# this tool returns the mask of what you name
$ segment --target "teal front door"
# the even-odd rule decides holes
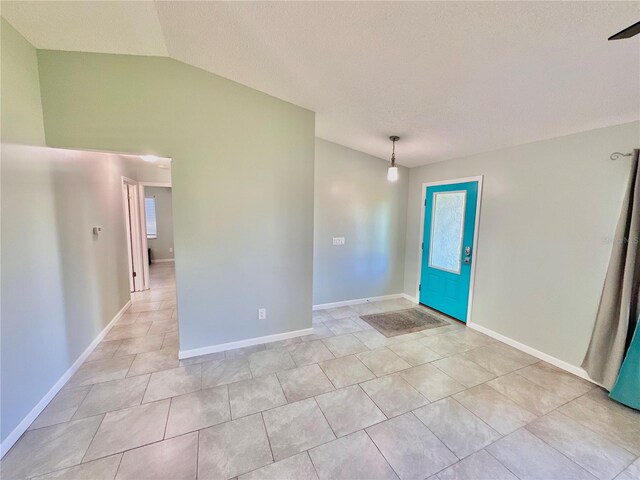
[[[474,258],[474,236],[476,209],[478,200],[478,181],[467,182],[427,187],[425,197],[425,213],[422,252],[421,278],[419,289],[419,297],[420,303],[466,323],[470,290],[471,268]]]

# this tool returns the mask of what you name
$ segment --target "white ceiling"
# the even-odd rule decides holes
[[[2,1],[2,15],[38,48],[80,51],[170,56],[315,111],[317,136],[383,158],[389,158],[391,133],[402,137],[396,149],[399,164],[414,166],[640,119],[640,37],[608,43],[607,37],[640,19],[640,2],[233,2],[93,1],[65,2]]]

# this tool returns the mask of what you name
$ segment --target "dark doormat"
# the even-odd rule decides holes
[[[394,311],[378,314],[363,315],[360,318],[369,324],[375,329],[387,337],[391,337],[395,336],[439,327],[448,325],[448,323],[437,318],[426,310],[421,308],[411,308],[402,310]]]

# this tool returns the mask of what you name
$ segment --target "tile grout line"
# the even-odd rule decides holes
[[[382,452],[369,433],[366,429],[361,429],[364,433],[369,439],[376,449],[381,456],[382,458],[389,467],[395,474],[398,479],[402,479],[399,473],[395,470],[387,458]]]
[[[94,441],[101,426],[105,419],[107,414],[105,413],[104,413],[94,433],[91,440],[88,444],[86,449],[78,465],[83,464],[85,459],[86,455]],[[92,417],[88,417],[86,418],[90,418]]]
[[[457,460],[457,461],[449,465],[450,466],[462,460],[459,456],[455,454],[451,448],[434,432],[413,412],[415,411],[411,411],[410,414],[423,425],[425,426],[425,427]],[[447,468],[449,467],[444,467]]]
[[[574,461],[561,451],[541,438],[533,432],[530,431],[527,427],[532,423],[554,412],[559,414],[585,428],[597,436],[606,440],[617,446],[619,448],[627,452],[632,456],[637,456],[636,460],[640,457],[634,453],[629,451],[625,446],[621,445],[589,427],[588,425],[569,417],[559,410],[561,408],[570,403],[589,394],[589,393],[595,389],[592,389],[570,400],[548,412],[544,415],[539,417],[531,422],[526,423],[522,428],[539,439],[553,449],[557,451],[582,468],[583,470],[588,471],[586,468]],[[625,470],[623,469],[618,475]],[[631,462],[631,464],[635,462],[635,460]]]
[[[119,471],[122,464],[122,463],[124,456],[124,452],[120,454],[120,457],[116,471],[114,475],[114,480],[117,478],[118,472]]]
[[[274,374],[276,379],[280,387],[281,392],[282,392],[285,399],[285,405],[287,405],[295,402],[290,402],[284,389],[282,386],[282,383],[278,375],[279,372],[275,373]],[[297,368],[301,368],[303,367],[299,367]]]
[[[228,406],[229,416],[229,421],[234,421],[231,406],[231,397],[230,393],[229,384],[225,384],[227,385],[223,385],[226,387],[227,395]],[[218,387],[213,387],[216,388]]]
[[[487,448],[487,447],[500,440],[506,436],[497,431],[472,412],[465,407],[452,396],[448,396],[431,403],[432,406],[433,404],[449,398],[466,410],[474,417],[480,421],[497,434],[499,437],[471,453],[462,458],[461,458],[447,445],[445,441],[438,436],[419,416],[415,414],[415,411],[428,405],[410,411],[417,419],[459,460],[450,466],[458,463],[476,453]],[[437,473],[438,473],[449,467],[445,467]]]
[[[329,381],[335,390],[337,390],[337,388],[329,376],[324,369],[323,369],[321,364],[319,362],[317,365],[325,376]],[[342,356],[341,358],[343,358]]]
[[[530,422],[526,422],[523,426],[508,434],[504,435],[497,433],[502,436],[493,442],[485,446],[481,449],[477,450],[471,454],[468,455],[464,458],[468,458],[471,455],[483,450],[487,451],[493,458],[495,458],[492,454],[485,449],[497,442],[509,435],[510,435],[516,431],[520,430],[524,430],[531,434],[538,439],[543,443],[548,446],[554,451],[555,451],[564,457],[579,468],[580,468],[584,471],[589,472],[586,468],[581,466],[581,465],[574,461],[562,452],[557,449],[552,445],[547,443],[547,442],[536,435],[526,428],[531,424],[537,420],[537,419],[542,418],[552,413],[557,411],[559,415],[567,416],[558,410],[564,406],[582,397],[586,397],[593,389],[593,388],[588,391],[581,394],[573,398],[569,399],[565,402],[555,407],[551,410],[543,415],[538,416],[534,414],[536,418]],[[514,373],[520,377],[543,389],[552,393],[552,391],[541,385],[539,385],[526,377],[521,373],[522,370],[536,364],[540,363],[542,361],[538,360],[530,364],[523,366],[499,376],[493,379],[488,380],[482,383],[474,386],[486,384],[491,381],[497,378],[501,378]],[[374,375],[374,378],[350,385],[345,386],[340,388],[342,389],[356,385],[360,386],[360,389],[364,391],[364,388],[362,388],[362,384],[368,381],[372,381],[377,379],[382,378],[388,377],[392,375],[402,373],[401,372],[394,372],[380,376]],[[105,412],[93,436],[81,461],[78,465],[82,465],[87,452],[94,440],[106,416],[106,414],[111,412]],[[344,438],[352,434],[348,434],[341,437],[337,437],[337,436],[333,430],[333,428],[326,418],[326,416],[320,407],[316,399],[316,404],[320,410],[323,415],[325,420],[330,427],[331,430],[336,438],[328,442],[323,443],[322,445],[335,441],[340,438]],[[291,404],[297,402],[290,402],[286,395],[283,388],[282,389],[282,384],[278,375],[278,371],[277,371],[271,373],[275,374],[278,381],[286,402],[285,405]],[[448,358],[453,357],[457,355],[461,355],[463,353],[481,348],[491,346],[489,345],[481,345],[461,353],[461,352],[454,353],[442,358]],[[166,431],[168,423],[168,418],[172,404],[172,399],[176,397],[169,397],[170,402],[169,403],[169,407],[167,411],[167,418],[165,422],[164,438],[166,441]],[[608,439],[608,437],[605,437],[598,432],[594,431],[588,426],[580,422],[577,422],[578,424],[592,432],[596,435],[603,438]],[[314,365],[318,365],[325,376],[329,381],[333,387],[337,389],[331,380],[326,374],[320,365],[320,362],[316,362],[308,365],[309,366]],[[152,372],[140,374],[135,376],[148,374],[149,376],[145,390],[143,393],[143,398],[146,393],[146,389],[147,389],[150,382],[151,376],[154,373],[158,373],[157,372]],[[134,359],[127,370],[127,374],[125,374],[125,378],[133,378],[134,376],[130,377],[126,377],[131,368],[131,366],[139,354],[135,354],[137,355],[133,355]],[[107,383],[105,382],[97,382],[97,383],[87,385],[90,387],[88,390],[86,395],[90,393],[94,386],[101,383]],[[229,411],[231,416],[230,396],[229,393],[229,384],[224,384],[227,388],[227,393],[229,400]],[[446,398],[451,398],[458,403],[460,403],[454,398],[455,392],[442,398],[437,401],[442,400]],[[264,412],[274,409],[271,409],[265,410],[260,412],[263,422],[264,427],[266,433],[266,426],[264,418]],[[486,424],[490,428],[494,429],[489,425],[481,418],[476,415],[472,412],[470,412],[474,417],[479,419],[482,423]],[[351,433],[356,433],[357,431],[364,430],[368,435],[368,432],[366,432],[366,428],[368,428],[383,422],[387,420],[382,420],[382,421]],[[120,452],[121,456],[118,468],[119,469],[125,452],[134,449],[130,449]],[[379,407],[370,395],[365,391],[365,395],[369,398],[378,409]],[[311,449],[304,450],[310,459],[315,470],[315,465],[311,459],[310,453],[309,453]],[[456,381],[455,378],[451,377],[445,372],[435,365],[434,366],[446,376],[451,378]],[[200,376],[201,383],[200,381],[200,390],[202,390],[202,384],[203,380],[202,369],[200,371],[201,375]],[[271,450],[272,458],[273,460],[273,451],[271,447],[270,440],[267,431],[267,437]],[[199,450],[199,432],[204,429],[198,429],[194,431],[196,431],[198,435],[198,452]],[[610,441],[617,446],[627,451],[624,447],[620,446],[617,442]],[[479,368],[485,368],[470,359],[466,359],[479,366]],[[444,332],[436,335],[445,335],[448,333],[456,333],[454,332]],[[430,362],[426,362],[420,365],[430,364],[437,360],[434,360]],[[175,368],[180,368],[175,366],[174,368],[164,369],[159,371],[171,370]],[[86,397],[80,402],[79,406],[83,404],[86,399]],[[496,460],[508,470],[511,471],[505,466],[496,458]],[[474,387],[469,387],[462,385],[465,387],[463,391]],[[62,422],[62,424],[67,423],[74,421],[73,418],[67,422]],[[386,419],[391,419],[383,412],[382,412]],[[496,391],[498,394],[503,395],[502,393],[492,388],[492,390]],[[469,410],[464,405],[460,404],[465,410]],[[438,436],[434,434],[438,440],[445,444],[439,438]],[[406,413],[403,414],[409,413],[414,413],[415,409]],[[633,457],[637,456],[631,452],[629,452]],[[445,467],[445,469],[449,467],[458,463],[460,463],[456,462],[448,467]],[[287,369],[280,371],[282,372],[287,371],[292,369]],[[515,403],[510,397],[505,397]],[[326,347],[324,348],[328,348],[324,342],[321,343]],[[100,457],[93,460],[97,460],[101,458],[107,458],[105,457]],[[163,333],[166,339],[167,332]],[[357,358],[355,354],[353,355],[346,355],[347,356],[353,356]],[[520,407],[525,409],[527,411],[531,411],[524,407]],[[634,459],[629,465],[633,464],[635,461]],[[298,365],[292,368],[300,368]],[[415,388],[409,384],[410,387],[415,390]],[[135,338],[145,338],[143,337],[132,337]],[[124,379],[116,379],[115,381],[122,380]],[[398,342],[398,344],[405,343],[403,342]],[[293,456],[292,454],[288,457],[284,457],[287,458]],[[493,342],[499,344],[502,342]],[[315,398],[316,396],[311,397],[306,398]],[[153,442],[150,444],[156,443],[160,443],[158,442]],[[296,455],[303,452],[299,452],[294,455]],[[109,380],[106,382],[113,381],[115,380]],[[143,446],[135,447],[136,448],[140,448]],[[124,340],[116,340],[121,342]],[[388,347],[389,346],[384,346],[381,348]],[[365,364],[365,368],[369,369]],[[412,365],[410,368],[416,367]],[[235,419],[231,419],[228,421],[232,421]],[[430,430],[428,426],[424,425]],[[347,335],[353,335],[351,334],[344,334]],[[410,341],[409,339],[404,342]],[[342,356],[337,358],[343,358]],[[236,381],[231,383],[237,383]],[[197,462],[199,461],[197,456]],[[71,468],[70,466],[65,468]],[[317,340],[320,341],[324,339]],[[492,385],[487,385],[490,387]],[[457,394],[461,392],[456,392]],[[301,401],[306,399],[301,399]],[[516,404],[519,406],[521,404]],[[274,408],[279,408],[279,406]],[[128,406],[124,408],[129,408]],[[390,418],[395,418],[394,416]],[[225,421],[221,423],[226,423]],[[204,428],[209,428],[208,426]],[[163,439],[159,441],[164,441]],[[570,419],[574,421],[576,420]],[[465,459],[459,460],[461,461]],[[163,342],[164,345],[164,339]],[[149,335],[144,335],[147,336]],[[115,356],[115,351],[114,354]],[[420,408],[422,407],[417,407]],[[88,418],[90,417],[85,417]],[[569,418],[571,417],[566,417]],[[186,432],[189,433],[191,432]],[[172,437],[175,438],[177,437]],[[111,455],[106,455],[109,456]],[[317,469],[316,472],[317,474]],[[333,356],[333,352],[332,353]]]
[[[315,463],[314,463],[310,453],[310,449],[306,450],[305,451],[305,452],[313,468],[316,475],[316,478],[319,479],[320,477],[316,466]]]
[[[199,472],[199,463],[200,443],[200,431],[202,430],[198,429],[200,430],[196,430],[197,439],[196,440],[196,471],[196,475],[195,480],[198,480]]]
[[[89,460],[86,462],[81,462],[81,464],[90,463],[90,462],[106,458],[114,455],[123,454],[127,452],[135,450],[152,445],[159,444],[165,440],[161,438],[162,439],[147,442],[134,447],[109,453],[99,457]],[[194,431],[181,434],[174,437],[170,437],[169,440],[193,433]],[[154,403],[160,403],[169,399],[164,399],[148,403],[147,405],[150,405]]]
[[[326,417],[325,413],[324,412],[317,401],[316,396],[312,397],[314,401],[314,402],[321,413],[325,421],[330,428],[335,438],[330,441],[332,441],[337,439],[340,438],[335,432],[332,426]],[[326,442],[324,443],[328,443],[330,442]],[[311,447],[314,448],[316,447]]]
[[[569,401],[564,404],[559,406],[548,412],[545,415],[539,416],[535,414],[536,419],[530,422],[526,422],[520,427],[504,435],[499,432],[497,432],[501,437],[490,443],[473,453],[476,453],[483,450],[490,454],[493,457],[502,465],[517,477],[520,478],[498,459],[490,452],[487,448],[496,443],[500,441],[510,435],[520,430],[525,430],[544,443],[555,451],[563,456],[569,460],[569,461],[588,473],[591,474],[587,469],[576,462],[559,450],[552,445],[547,443],[546,441],[536,435],[527,428],[531,423],[533,423],[539,419],[544,417],[557,410],[568,403],[572,402],[572,401],[585,395],[590,392],[585,392],[585,393]],[[521,408],[523,408],[530,413],[534,413],[528,410],[515,402],[509,397],[494,389],[497,393],[504,396],[513,402]],[[500,378],[509,374],[528,367],[529,365],[521,368],[505,374],[495,378]],[[471,413],[475,416],[485,423],[487,423],[483,419],[479,417],[472,412]],[[490,380],[479,385],[487,384]],[[599,436],[602,436],[596,432],[592,432]],[[460,404],[463,408],[467,409],[464,405]],[[451,397],[452,399],[457,401],[452,395]],[[619,448],[624,448],[617,444],[616,444]],[[580,425],[584,426],[582,423],[578,422]],[[488,426],[493,429],[491,425]],[[537,361],[533,364],[538,363]],[[633,455],[633,453],[629,452],[630,453]],[[486,385],[490,387],[490,385]],[[465,459],[461,459],[461,461]],[[616,442],[611,442],[614,443]]]
[[[516,478],[520,479],[521,478],[506,465],[502,462],[485,447],[483,450],[487,453],[493,458],[508,471],[513,474]],[[498,442],[496,441],[489,445],[489,446],[494,444]]]
[[[260,412],[261,420],[262,418],[262,423],[269,447],[271,455],[272,462],[269,465],[276,463],[275,457],[271,443],[266,425],[266,421],[265,421],[263,412]],[[267,465],[263,465],[262,467],[257,467],[259,468],[257,469],[262,468]],[[247,473],[249,472],[244,472]]]
[[[365,395],[378,409],[385,417],[386,419],[385,421],[396,417],[389,417],[386,413],[375,401],[362,386],[362,383],[366,383],[367,382],[362,382],[356,385],[360,387],[360,389]],[[368,380],[370,381],[374,381],[378,379],[371,379],[373,380]],[[396,416],[403,415],[401,414],[400,414]],[[385,377],[380,377],[383,378],[387,378]]]
[[[565,458],[580,469],[590,475],[594,477],[594,480],[598,478],[597,476],[575,461],[566,454],[547,442],[534,433],[527,429],[528,424],[517,430],[524,430],[531,435],[542,442],[550,448]]]
[[[170,413],[173,400],[174,397],[170,397],[169,400],[169,406],[167,410],[167,414],[163,431],[162,441],[167,440],[166,433],[168,425],[168,421]],[[177,438],[177,436],[175,437],[171,437],[173,438]]]
[[[506,394],[498,390],[488,383],[500,379],[512,374],[515,374],[547,392],[548,392],[555,396],[555,393],[545,388],[540,386],[523,376],[518,374],[517,372],[541,362],[539,361],[504,374],[496,377],[483,383],[496,392],[507,398],[520,407],[539,418],[543,417],[554,411],[558,410],[564,406],[589,393],[589,391],[563,402],[542,415],[539,415],[531,410],[527,407],[522,405]],[[534,420],[525,424],[532,423]]]
[[[143,394],[141,398],[140,404],[141,406],[144,402],[144,399],[146,395],[147,390],[149,386],[153,373],[149,373],[149,378],[148,378],[144,389]],[[127,378],[133,378],[136,376],[131,376],[133,377],[124,377]]]

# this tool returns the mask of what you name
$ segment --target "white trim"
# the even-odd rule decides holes
[[[483,180],[483,176],[476,176],[432,182],[422,183],[421,204],[420,231],[420,237],[418,245],[418,259],[416,289],[416,293],[415,298],[419,300],[420,296],[419,288],[421,281],[422,259],[423,253],[424,231],[426,191],[427,187],[477,181],[478,185],[477,199],[473,243],[473,259],[471,265],[471,270],[468,305],[466,322],[471,323],[474,286],[478,251],[479,225],[480,220]]]
[[[226,343],[193,349],[179,351],[178,356],[179,359],[184,359],[203,355],[225,351],[245,347],[278,341],[313,334],[313,328],[304,329],[264,336]]]
[[[528,346],[473,322],[467,322],[466,326],[489,336],[523,352],[538,358],[563,370],[580,377],[599,386],[599,384],[589,377],[586,371],[581,368],[564,361]],[[396,295],[390,295],[386,297],[403,298],[415,304],[419,303],[417,298],[404,293]],[[357,300],[349,304],[364,303]],[[339,302],[343,304],[348,302]],[[384,297],[376,297],[379,298],[386,298]]]
[[[171,263],[175,262],[175,259],[171,258],[169,259],[154,259],[152,262],[152,264],[161,263]]]
[[[472,329],[482,333],[510,346],[546,362],[568,372],[584,379],[592,383],[596,384],[598,383],[590,378],[586,371],[581,368],[564,361],[519,342],[485,327],[472,322],[467,322],[467,326]]]
[[[523,352],[540,359],[561,369],[584,379],[599,386],[599,384],[589,377],[586,371],[581,368],[564,361],[528,346],[480,325],[472,322],[467,322],[467,327],[487,335]],[[407,300],[417,304],[419,300],[404,293],[403,297]]]
[[[402,295],[401,293],[402,297],[403,298],[417,305],[419,302],[417,298],[410,296],[407,294],[403,293]]]
[[[128,204],[128,197],[129,197],[127,185],[134,181],[122,176],[122,191],[123,213],[125,227],[128,269],[129,290],[131,292],[135,291],[134,282],[132,273],[133,263],[133,251],[131,235],[131,210]]]
[[[396,299],[405,297],[405,294],[391,294],[382,296],[372,297],[329,303],[313,305],[312,309],[313,311],[322,310],[326,309],[352,305],[361,304],[373,301],[379,301]]]
[[[4,456],[21,436],[29,427],[46,407],[67,382],[71,378],[106,335],[113,326],[122,316],[132,303],[130,299],[98,335],[84,351],[38,403],[23,419],[5,439],[0,445],[0,459]]]
[[[165,187],[172,188],[172,183],[170,182],[140,182],[140,185],[148,187]]]
[[[146,220],[145,186],[144,184],[140,184],[139,195],[139,200],[141,207],[140,224],[141,222],[141,244],[143,260],[144,279],[149,279],[149,261],[148,242]],[[150,282],[145,282],[145,287],[150,289]]]
[[[130,264],[129,281],[130,279],[130,292],[137,292],[149,289],[148,280],[148,274],[146,249],[142,246],[146,244],[146,229],[143,217],[144,209],[144,201],[141,195],[142,189],[137,181],[122,175],[124,211],[124,218],[126,226],[127,236],[127,245]],[[133,188],[133,192],[131,197],[129,197],[128,188],[124,186],[127,185]],[[136,271],[136,280],[133,280],[133,271]],[[144,230],[145,235],[141,234]]]
[[[589,377],[586,371],[581,368],[564,361],[514,340],[478,324],[471,322],[467,322],[466,326],[502,342],[525,353],[529,354],[561,369],[584,379],[599,386],[599,384]],[[402,294],[405,299],[414,303],[418,304],[418,300],[406,294]]]

